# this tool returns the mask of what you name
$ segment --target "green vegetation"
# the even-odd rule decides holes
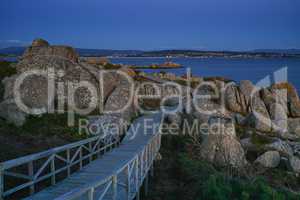
[[[187,86],[188,84],[188,82],[186,80],[182,79],[177,79],[173,81],[176,82],[178,84],[183,86]],[[192,88],[196,88],[200,83],[199,81],[190,81],[190,85]]]
[[[2,80],[6,77],[8,77],[13,75],[17,73],[15,68],[11,66],[11,63],[6,61],[0,61],[0,101],[4,100],[3,99],[4,91],[4,85],[2,84]]]
[[[11,63],[6,61],[0,61],[0,78],[1,80],[6,77],[8,77],[17,73],[15,68],[11,66]]]
[[[107,63],[103,65],[104,69],[111,70],[115,69],[116,70],[121,68],[122,66],[117,64]]]
[[[299,184],[295,178],[293,179],[285,174],[273,171],[269,172],[269,177],[263,175],[250,177],[242,176],[241,173],[229,173],[224,169],[217,168],[210,164],[198,159],[196,155],[194,155],[195,150],[192,144],[187,137],[181,136],[163,136],[161,153],[163,159],[155,164],[155,174],[154,178],[150,184],[151,188],[148,197],[144,197],[144,199],[166,200],[203,200],[229,200],[233,199],[240,200],[275,200],[300,199],[300,196],[286,190],[281,187],[283,180],[281,179],[287,179],[288,183],[292,183]],[[269,179],[270,179],[274,182],[270,183]],[[248,175],[250,174],[247,170]]]
[[[82,139],[88,136],[84,134],[79,134],[78,127],[79,116],[75,116],[75,127],[67,127],[67,114],[45,114],[41,116],[31,116],[27,119],[25,124],[20,127],[8,123],[4,120],[0,120],[0,139],[1,143],[0,148],[0,152],[5,152],[5,154],[0,154],[0,161],[8,160],[29,154],[49,149],[50,148],[62,145]]]
[[[215,80],[220,81],[227,83],[232,82],[234,81],[232,80],[227,78],[221,77],[215,76],[217,77],[204,77],[203,80],[206,81],[217,81]]]

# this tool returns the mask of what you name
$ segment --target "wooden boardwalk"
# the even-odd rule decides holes
[[[84,167],[79,171],[71,175],[67,178],[41,191],[26,198],[28,200],[50,200],[54,199],[58,200],[79,199],[95,200],[108,199],[119,200],[128,199],[134,199],[135,197],[139,198],[139,190],[143,183],[147,184],[149,171],[151,170],[154,161],[160,148],[161,135],[159,134],[162,117],[162,113],[158,113],[142,117],[136,120],[131,126],[126,136],[118,147],[108,152]]]

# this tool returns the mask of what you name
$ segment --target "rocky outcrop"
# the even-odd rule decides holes
[[[286,156],[288,157],[293,155],[293,150],[290,145],[286,142],[279,139],[279,140],[269,144],[265,145],[265,149],[270,150],[274,150],[280,153],[281,155]]]
[[[282,105],[283,104],[276,103],[274,103],[270,105],[269,110],[270,116],[272,123],[272,132],[277,133],[281,135],[287,133],[288,129],[288,117],[286,111]]]
[[[103,76],[103,81],[99,82],[99,69],[87,64],[78,63],[78,55],[71,47],[59,46],[51,46],[45,41],[40,39],[34,41],[24,54],[22,60],[16,65],[17,67],[18,74],[14,76],[5,79],[3,82],[5,88],[4,99],[2,106],[6,105],[9,102],[8,108],[11,108],[11,104],[15,104],[14,99],[14,93],[13,93],[16,80],[20,80],[21,75],[28,74],[21,83],[19,89],[21,100],[28,109],[34,110],[29,114],[40,114],[48,112],[50,107],[53,112],[57,109],[64,109],[68,104],[68,108],[81,109],[87,108],[91,102],[95,102],[95,98],[101,97],[105,102],[115,88],[121,83],[120,76],[115,73],[105,73]],[[87,82],[93,88],[93,92],[85,86],[78,84]],[[10,117],[19,116],[20,112],[9,115]],[[104,91],[100,91],[101,84],[103,84]],[[56,107],[55,101],[59,104],[60,108]],[[21,120],[18,124],[22,124],[25,120]],[[8,116],[3,114],[4,118],[8,118]],[[20,109],[12,109],[16,112]],[[11,121],[18,121],[18,118]],[[52,95],[48,94],[49,91]],[[18,107],[17,105],[12,107]]]
[[[201,158],[217,165],[224,166],[231,165],[235,167],[243,167],[246,163],[244,151],[241,145],[235,135],[235,131],[230,124],[227,119],[221,118],[213,118],[215,119],[210,120],[210,127],[213,126],[224,131],[218,132],[214,132],[214,128],[210,128],[209,134],[207,136],[201,144],[200,153]]]
[[[47,47],[51,45],[45,40],[40,38],[38,38],[34,40],[33,41],[31,46],[34,47]]]
[[[247,113],[247,109],[245,97],[240,91],[238,87],[234,85],[230,85],[232,86],[228,86],[225,92],[225,97],[226,105],[229,110],[233,112],[245,114]]]
[[[291,156],[289,159],[290,163],[290,166],[293,171],[297,173],[300,173],[300,160],[299,158],[295,156]]]
[[[44,58],[34,57],[33,59],[37,61],[33,64],[30,64],[25,67],[28,71],[25,71],[31,73],[31,70],[41,70],[42,74],[34,75],[36,74],[27,76],[21,84],[19,90],[21,94],[22,100],[28,107],[33,108],[44,108],[46,113],[49,99],[53,102],[56,98],[64,99],[65,103],[71,98],[67,98],[67,94],[71,95],[70,87],[74,88],[74,104],[80,108],[84,108],[87,107],[91,100],[92,97],[91,92],[77,84],[81,81],[87,81],[93,85],[96,89],[98,93],[99,89],[99,85],[97,79],[90,72],[83,68],[79,65],[64,59],[62,59],[55,57],[54,59],[48,58]],[[20,74],[16,75],[5,82],[5,91],[7,91],[5,97],[8,98],[13,98],[13,92],[12,94],[14,84]],[[63,87],[64,94],[56,93],[53,99],[48,92],[54,91],[52,89],[59,91],[58,87]],[[19,66],[22,66],[22,63],[18,63]],[[48,90],[48,87],[53,88]],[[50,68],[53,71],[49,71]],[[52,85],[48,85],[49,82]],[[59,82],[60,86],[57,86]]]
[[[121,114],[123,119],[129,123],[134,115],[135,110],[134,109],[133,96],[131,88],[133,86],[125,79],[121,79],[120,84],[113,91],[109,96],[105,102],[104,111],[108,113],[117,113]]]
[[[296,117],[294,118],[300,117],[300,104],[299,97],[295,88],[295,87],[288,83],[280,83],[272,85],[271,89],[276,92],[279,93],[283,94],[282,97],[283,95],[285,98],[285,99],[287,98],[287,102],[289,114],[289,117]],[[288,96],[286,97],[284,95],[286,95]]]
[[[288,127],[289,133],[298,136],[296,137],[300,137],[300,118],[289,118],[287,124],[288,122]]]
[[[63,59],[71,62],[76,63],[79,61],[79,56],[75,50],[71,47],[67,46],[50,46],[48,42],[44,40],[40,39],[37,39],[32,42],[32,45],[27,48],[23,55],[21,60],[16,67],[17,67],[17,71],[21,72],[27,70],[27,66],[30,65],[35,64],[36,60],[35,58],[43,59],[46,58],[59,59]]]
[[[17,125],[15,126],[20,126],[24,124],[25,123],[27,114],[20,110],[15,103],[9,100],[7,100],[0,103],[0,117],[6,119],[7,121],[8,122]]]
[[[263,132],[271,132],[272,128],[271,121],[268,111],[264,103],[260,98],[258,94],[255,94],[252,98],[251,103],[251,107],[252,113],[249,114],[247,118],[248,124],[257,130]]]
[[[280,154],[276,151],[269,151],[265,153],[256,159],[255,163],[257,163],[263,166],[263,167],[270,168],[275,168],[279,165],[280,161]]]
[[[251,81],[247,80],[244,80],[240,81],[240,87],[239,85],[241,93],[243,94],[245,98],[245,102],[247,109],[248,113],[249,112],[251,108],[250,105],[252,94],[255,90],[255,86],[253,85]]]
[[[260,90],[261,97],[267,108],[270,110],[273,108],[271,107],[275,105],[273,104],[279,104],[282,108],[285,114],[288,115],[289,115],[289,113],[287,101],[287,95],[286,91],[280,90],[276,90],[269,88],[264,88]]]
[[[243,167],[246,163],[245,158],[244,151],[241,145],[237,139],[233,136],[215,135],[208,135],[201,145],[200,154],[201,154],[201,158],[206,160],[217,165],[224,166],[231,165],[237,167]]]

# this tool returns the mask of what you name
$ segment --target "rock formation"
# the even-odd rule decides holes
[[[0,104],[1,109],[0,116],[18,125],[22,125],[25,121],[27,113],[22,112],[16,104],[15,100],[14,89],[16,82],[25,73],[32,73],[25,78],[20,85],[19,89],[21,100],[28,109],[33,109],[31,114],[40,114],[48,112],[50,107],[52,112],[58,109],[57,103],[62,104],[60,109],[65,109],[67,106],[82,109],[87,108],[91,102],[101,95],[105,101],[111,93],[120,83],[120,77],[115,73],[105,73],[103,76],[103,82],[99,82],[99,69],[86,63],[80,63],[78,54],[72,47],[64,46],[51,46],[46,40],[38,39],[33,41],[31,46],[28,47],[21,59],[16,66],[18,74],[12,77],[7,78],[3,82],[5,89],[4,100]],[[89,82],[96,91],[96,95],[82,85],[78,85],[79,82]],[[104,91],[100,91],[100,84],[103,84]],[[43,72],[37,74],[36,72]],[[53,94],[48,94],[48,92]]]

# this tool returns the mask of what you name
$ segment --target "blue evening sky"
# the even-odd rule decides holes
[[[194,49],[217,50],[244,50],[264,48],[300,48],[300,0],[295,0],[0,0],[0,47],[9,46],[15,46],[28,43],[37,37],[41,37],[53,44],[68,44],[76,47],[89,48],[114,49]]]

